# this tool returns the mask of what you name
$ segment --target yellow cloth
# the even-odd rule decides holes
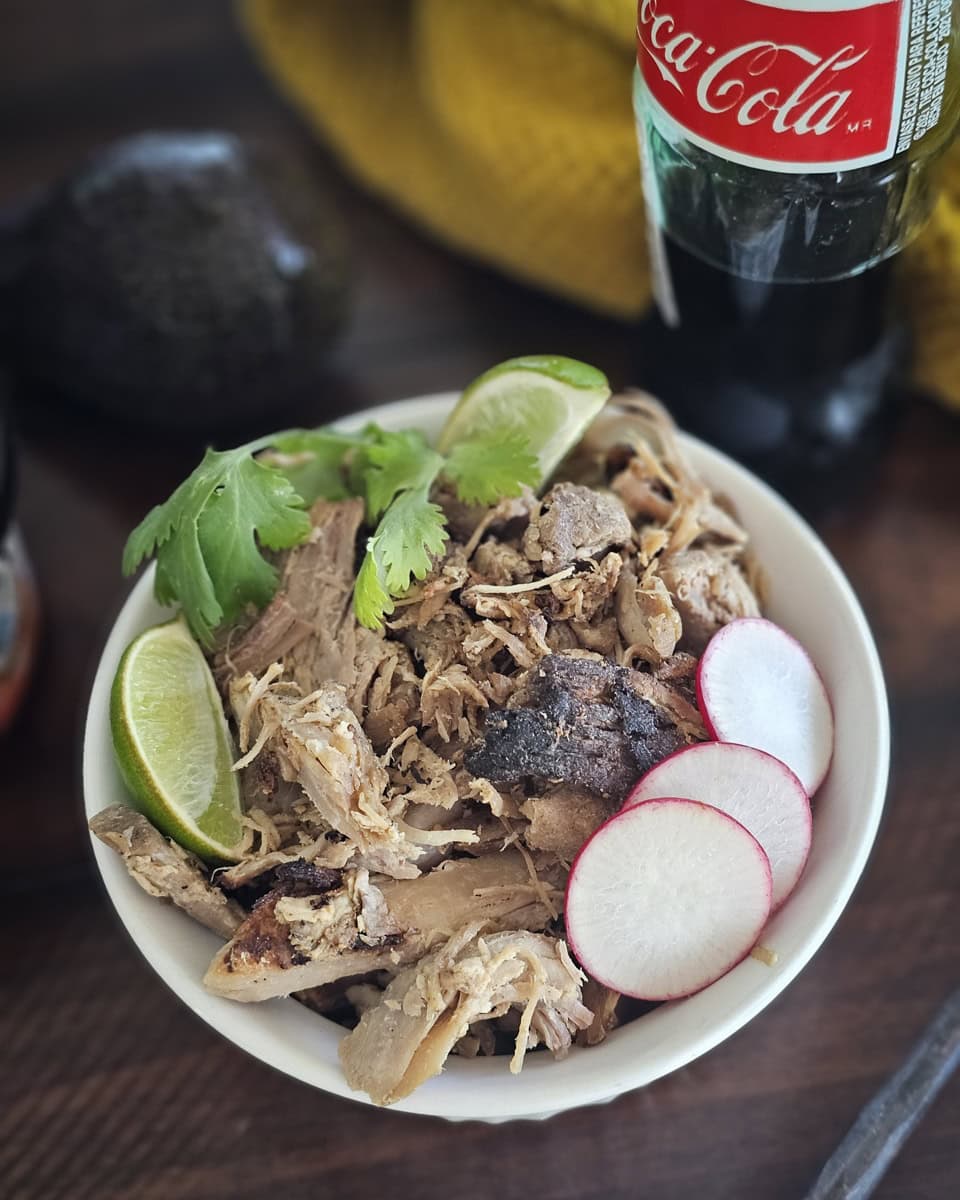
[[[636,0],[244,0],[248,29],[275,77],[359,178],[446,242],[523,279],[607,313],[629,317],[642,313],[651,299],[631,98]],[[930,227],[904,257],[905,284],[916,297],[916,382],[960,407],[960,156],[952,152],[946,162],[946,187]]]

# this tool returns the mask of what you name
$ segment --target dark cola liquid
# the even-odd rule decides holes
[[[747,279],[706,263],[665,237],[666,255],[680,324],[670,329],[658,314],[644,327],[637,381],[667,404],[679,425],[734,456],[800,500],[854,479],[857,467],[873,458],[891,425],[897,379],[905,343],[892,307],[890,259],[855,276],[824,282],[784,283]]]

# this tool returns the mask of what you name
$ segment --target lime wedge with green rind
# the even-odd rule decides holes
[[[231,767],[235,759],[234,747],[213,677],[201,650],[182,618],[146,630],[127,647],[117,670],[111,692],[111,730],[117,763],[126,785],[139,808],[160,831],[209,862],[235,862],[242,829],[238,779]]]
[[[542,483],[548,479],[562,459],[572,450],[611,394],[607,378],[596,368],[570,358],[545,355],[511,359],[488,370],[466,388],[442,429],[438,442],[440,453],[447,453],[455,444],[475,437],[501,433],[519,433],[527,439],[531,452],[538,457]]]

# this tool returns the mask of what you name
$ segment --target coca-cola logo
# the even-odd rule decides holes
[[[638,56],[649,91],[671,116],[702,137],[748,155],[772,159],[801,157],[807,161],[837,158],[840,138],[858,138],[857,153],[872,154],[888,141],[896,90],[903,3],[896,0],[819,7],[813,3],[778,5],[775,0],[732,0],[707,4],[693,0],[640,0],[638,7]],[[792,150],[776,149],[777,142],[791,143]],[[799,138],[808,148],[797,149]]]
[[[657,0],[641,0],[638,11],[638,38],[663,80],[683,94],[685,90],[679,76],[694,73],[696,102],[707,114],[734,111],[739,126],[753,125],[770,118],[774,132],[823,135],[838,126],[853,91],[849,87],[827,90],[841,73],[861,62],[869,54],[869,48],[859,50],[852,43],[840,47],[827,57],[803,46],[761,39],[738,45],[721,53],[693,31],[678,29],[675,16],[661,11]],[[779,81],[793,76],[792,86]],[[797,79],[797,65],[803,73]]]

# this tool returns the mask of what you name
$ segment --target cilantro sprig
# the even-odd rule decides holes
[[[539,482],[539,465],[523,437],[489,435],[458,443],[446,458],[431,448],[418,430],[389,433],[372,424],[355,436],[328,429],[283,431],[227,451],[208,450],[201,463],[164,503],[154,508],[129,536],[123,555],[123,574],[131,575],[146,558],[157,559],[155,593],[161,604],[179,603],[194,634],[203,645],[212,647],[218,627],[236,621],[248,607],[263,608],[276,592],[279,575],[262,550],[282,550],[303,542],[311,532],[307,506],[320,497],[333,500],[362,495],[371,532],[354,587],[354,606],[359,622],[376,630],[414,580],[424,579],[449,538],[442,509],[429,498],[434,483],[443,475],[453,484],[459,498],[467,504],[492,504]]]
[[[503,498],[519,495],[518,481],[529,484],[539,479],[538,459],[531,451],[527,439],[516,433],[497,434],[488,432],[471,439],[457,443],[448,456],[444,468],[445,475],[453,481],[460,499],[467,504],[493,505]]]
[[[402,491],[387,510],[369,539],[354,590],[354,606],[358,621],[369,628],[378,629],[382,624],[383,618],[394,611],[393,597],[404,595],[414,579],[423,579],[431,568],[433,556],[442,552],[448,538],[444,514],[440,507],[428,499],[429,488],[421,487]]]
[[[157,563],[155,595],[163,605],[179,602],[197,639],[209,647],[217,626],[237,619],[249,603],[259,608],[271,600],[277,585],[277,572],[262,555],[261,547],[276,550],[297,544],[308,536],[310,524],[303,500],[283,473],[258,462],[251,454],[263,443],[254,443],[221,453],[208,448],[203,461],[164,503],[154,508],[129,536],[123,555],[123,573],[129,576],[144,559],[155,555]]]

